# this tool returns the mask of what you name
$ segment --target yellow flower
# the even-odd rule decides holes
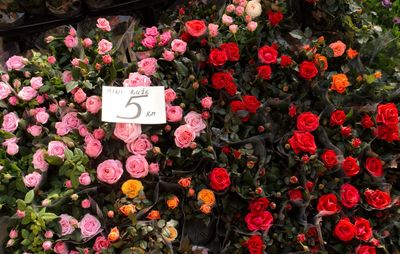
[[[333,90],[334,90],[341,94],[345,92],[346,89],[350,84],[346,75],[344,74],[337,74],[332,76],[332,81],[330,89]]]
[[[108,236],[108,240],[111,242],[114,242],[118,240],[120,236],[120,235],[119,231],[117,227],[116,227],[112,228],[112,229]]]
[[[202,189],[198,194],[198,200],[202,202],[202,203],[211,207],[215,204],[215,197],[214,192],[208,189]]]
[[[124,182],[121,188],[122,192],[130,198],[134,198],[138,196],[140,192],[141,191],[143,190],[143,186],[141,182],[137,180],[126,180],[128,181]]]

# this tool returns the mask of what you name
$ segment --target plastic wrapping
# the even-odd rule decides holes
[[[1,0],[0,3],[0,28],[10,28],[18,25],[22,23],[25,15],[24,11],[20,8],[16,2],[12,0]]]
[[[94,10],[103,8],[109,6],[113,3],[113,0],[84,0],[85,5],[90,9]]]
[[[77,15],[81,12],[82,4],[81,0],[46,0],[46,6],[51,13],[55,16],[62,18],[70,17],[73,16]]]
[[[45,0],[19,0],[18,2],[21,7],[26,11],[26,13],[34,15],[45,14],[46,14],[47,10],[46,9]]]

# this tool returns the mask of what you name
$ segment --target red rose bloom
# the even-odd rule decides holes
[[[378,125],[376,130],[375,135],[380,139],[384,140],[388,142],[397,141],[399,140],[399,133],[398,126],[396,125]]]
[[[257,67],[258,76],[265,80],[269,80],[271,76],[272,72],[272,70],[270,66],[268,65],[264,65]]]
[[[352,129],[350,126],[342,126],[340,130],[340,132],[342,136],[347,137],[351,135]]]
[[[275,26],[279,24],[282,20],[283,19],[283,15],[280,11],[274,12],[270,10],[269,12],[268,10],[268,19],[271,25],[271,26]]]
[[[319,125],[319,120],[318,116],[310,112],[303,112],[305,113],[301,113],[297,118],[297,129],[301,131],[313,131],[317,129]]]
[[[341,198],[341,203],[347,208],[351,208],[357,205],[360,199],[359,192],[353,185],[347,183],[342,185],[340,190]]]
[[[228,42],[230,43],[223,43],[220,47],[226,54],[229,61],[238,61],[240,57],[239,48],[237,44],[233,42]]]
[[[386,208],[390,205],[391,201],[391,198],[389,193],[379,190],[374,190],[366,189],[364,193],[365,198],[368,204],[372,207],[379,210],[382,210]]]
[[[228,59],[226,52],[222,50],[218,49],[212,49],[209,56],[209,63],[213,65],[214,66],[221,66],[225,64]]]
[[[267,230],[271,227],[273,222],[273,218],[272,214],[268,211],[265,211],[261,212],[251,212],[247,214],[244,219],[247,225],[247,227],[250,231],[261,230]]]
[[[262,254],[263,252],[263,241],[261,236],[259,235],[253,235],[242,245],[245,247],[247,247],[250,253],[251,254]]]
[[[339,220],[334,229],[334,235],[338,238],[343,241],[349,241],[353,239],[355,235],[355,231],[356,231],[355,227],[350,221],[348,218],[344,218]]]
[[[191,36],[195,37],[199,37],[205,33],[207,28],[205,22],[201,20],[193,20],[186,22],[185,25],[186,32],[190,34]]]
[[[383,174],[383,170],[382,161],[378,158],[368,157],[370,158],[367,158],[365,163],[365,167],[370,174],[375,177],[381,177]]]
[[[346,115],[344,111],[342,110],[336,110],[331,114],[330,119],[330,125],[333,126],[338,126],[343,125],[346,119]]]
[[[289,197],[291,201],[301,201],[303,200],[303,196],[302,191],[298,189],[293,189],[295,190],[289,190],[288,193]]]
[[[322,216],[335,214],[336,213],[340,210],[340,206],[338,205],[338,201],[336,195],[334,194],[327,194],[321,196],[318,201],[317,208],[318,212],[321,213]]]
[[[376,254],[376,250],[374,246],[364,245],[361,245],[357,246],[355,250],[355,254]]]
[[[303,78],[307,80],[311,80],[313,78],[318,74],[318,70],[313,62],[308,61],[304,61],[300,64],[299,69],[299,75]]]
[[[295,104],[292,103],[289,108],[289,113],[288,111],[289,116],[294,117],[296,115],[297,111]]]
[[[210,185],[213,190],[217,191],[221,191],[227,189],[230,185],[231,183],[229,175],[226,169],[224,168],[214,168],[209,174]]]
[[[282,55],[281,54],[281,59],[280,64],[282,68],[287,67],[291,65],[292,65],[293,62],[291,57],[290,56]]]
[[[258,57],[261,62],[265,64],[269,64],[276,63],[277,61],[278,53],[276,49],[270,46],[264,46],[258,49]]]
[[[372,238],[372,229],[368,220],[360,217],[357,217],[354,224],[356,229],[355,235],[356,234],[356,239],[362,240],[366,242],[370,239]]]
[[[315,154],[317,148],[314,140],[314,136],[308,132],[294,131],[293,135],[288,141],[291,147],[294,151],[297,154],[301,152],[307,152],[311,154]]]
[[[338,164],[337,155],[334,150],[331,150],[329,149],[325,151],[321,156],[322,162],[323,160],[324,165],[327,169],[331,169],[332,168]]]
[[[251,113],[256,113],[257,109],[259,108],[261,104],[255,96],[247,95],[246,95],[242,97],[244,103],[247,111]]]
[[[236,113],[237,112],[243,110],[245,110],[245,106],[243,102],[241,101],[235,100],[237,101],[232,101],[230,105],[232,112]]]
[[[369,115],[365,115],[362,117],[361,124],[364,127],[362,128],[368,129],[372,128],[375,124],[374,123]]]
[[[395,104],[393,103],[388,103],[386,104],[382,104],[378,105],[377,111],[376,122],[378,123],[382,123],[386,125],[397,125],[398,121],[398,111]]]
[[[358,174],[360,169],[358,163],[357,159],[353,157],[349,156],[347,157],[346,157],[342,163],[342,168],[347,176],[352,177],[350,176],[354,176]]]
[[[237,87],[234,82],[229,82],[225,84],[225,89],[230,96],[231,96],[235,95],[237,91]]]
[[[213,74],[211,79],[213,87],[216,89],[220,89],[224,88],[227,83],[229,83],[233,82],[233,78],[231,74],[226,72],[218,72]]]
[[[263,197],[262,198],[258,198],[251,201],[249,205],[249,210],[253,213],[261,212],[265,211],[269,204],[269,200],[267,198]]]

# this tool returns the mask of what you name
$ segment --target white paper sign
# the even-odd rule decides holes
[[[164,86],[144,87],[125,87],[103,86],[102,89],[102,121],[106,122],[123,123],[150,124],[161,124],[166,123],[166,117],[164,88]]]

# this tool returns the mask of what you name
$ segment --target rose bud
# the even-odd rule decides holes
[[[107,216],[110,218],[113,218],[114,216],[114,211],[110,210],[107,212]]]
[[[298,178],[295,176],[291,176],[290,179],[290,183],[295,184],[298,182]]]
[[[270,207],[273,211],[276,207],[276,203],[272,202],[270,203]]]
[[[192,188],[191,187],[188,191],[188,196],[191,197],[195,195],[195,190]]]
[[[255,191],[256,194],[261,195],[263,193],[263,189],[261,187],[257,187]]]
[[[343,127],[342,125],[341,130],[341,134],[345,137],[347,137],[351,135],[351,131],[352,131],[351,127],[347,126]]]
[[[197,148],[197,143],[195,142],[191,142],[189,146],[191,150],[192,149],[193,150]]]
[[[265,127],[261,125],[259,126],[258,126],[257,130],[259,130],[257,131],[261,133],[265,131]]]
[[[361,139],[357,138],[354,138],[351,143],[354,148],[359,148],[362,142]]]
[[[159,141],[159,137],[156,135],[151,135],[151,137],[150,138],[153,143],[157,143]]]
[[[305,164],[309,162],[310,158],[308,155],[303,155],[301,159],[303,162],[304,164],[305,162]]]
[[[297,238],[297,241],[301,243],[305,242],[306,238],[305,234],[301,233],[302,234],[298,234],[296,238]]]

